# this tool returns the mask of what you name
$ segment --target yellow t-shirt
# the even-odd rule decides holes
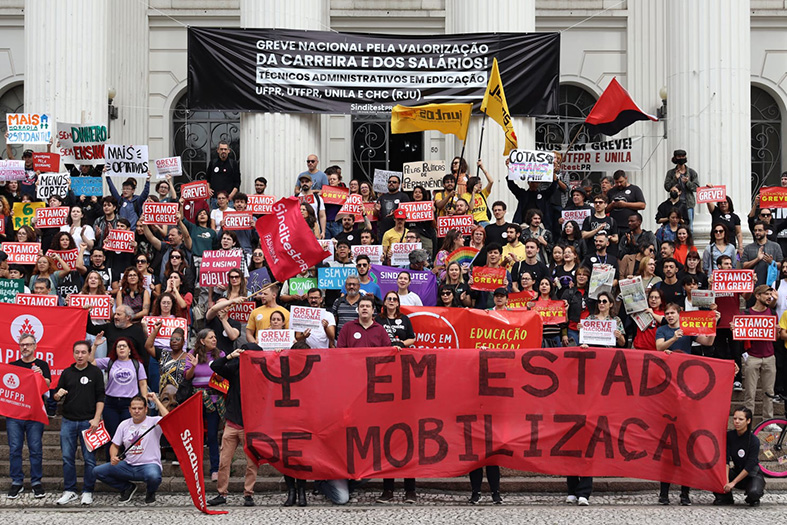
[[[512,254],[517,257],[518,262],[526,258],[526,254],[525,245],[522,243],[520,241],[516,247],[512,247],[510,243],[506,243],[503,247],[502,252],[502,260],[505,261],[508,254]],[[507,270],[510,270],[514,263],[505,262]]]
[[[485,188],[481,192],[476,194],[473,202],[471,202],[472,194],[470,193],[465,193],[460,197],[466,200],[471,207],[471,211],[470,213],[473,217],[474,222],[478,223],[484,221],[489,221],[489,218],[487,214],[488,206],[486,200],[492,191]]]
[[[284,314],[285,322],[284,329],[289,328],[289,313],[283,306],[278,306],[273,308],[265,306],[261,306],[253,310],[250,314],[247,324],[247,328],[253,331],[255,339],[254,341],[248,341],[251,343],[256,343],[258,332],[262,330],[270,328],[270,317],[273,311],[279,311]]]
[[[408,230],[409,229],[405,228],[403,233],[398,233],[394,227],[384,233],[381,243],[384,253],[388,254],[391,244],[395,243],[404,242],[404,237],[408,234]]]
[[[779,328],[787,330],[787,311],[785,311],[782,315],[779,321]],[[784,345],[787,350],[787,341],[786,342],[785,340]]]

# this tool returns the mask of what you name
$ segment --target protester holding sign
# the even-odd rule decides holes
[[[661,326],[664,316],[664,309],[666,305],[664,301],[664,296],[662,291],[658,289],[647,289],[648,299],[648,307],[642,312],[633,315],[637,328],[633,343],[633,348],[644,350],[657,350],[656,341],[656,330]]]
[[[734,213],[734,208],[732,200],[728,195],[726,198],[717,204],[709,201],[707,206],[712,219],[712,225],[723,224],[726,226],[727,234],[726,242],[730,243],[737,247],[739,254],[743,252],[743,243],[740,217]]]
[[[552,348],[561,346],[562,337],[567,335],[566,326],[562,323],[555,323],[549,322],[549,319],[543,319],[542,342],[542,348]],[[538,295],[533,303],[531,303],[531,310],[537,304],[549,305],[551,309],[555,302],[556,297],[554,284],[551,278],[545,277],[538,282]],[[567,303],[563,301],[561,318],[565,319]],[[562,302],[557,302],[558,306]]]
[[[257,296],[262,302],[262,305],[251,312],[246,328],[246,340],[249,342],[257,341],[257,336],[260,330],[267,329],[270,325],[270,316],[273,311],[281,311],[285,317],[285,328],[289,327],[289,312],[285,309],[277,304],[276,299],[279,290],[277,285],[273,284],[268,286],[261,291]]]
[[[150,180],[149,172],[141,195],[135,195],[135,191],[137,186],[137,180],[132,177],[127,178],[123,183],[121,193],[118,192],[110,176],[106,177],[108,187],[112,197],[114,197],[119,204],[119,217],[129,220],[131,230],[135,230],[137,220],[141,216],[143,203],[147,200],[149,194]]]
[[[378,230],[384,234],[394,227],[394,213],[402,202],[411,202],[407,194],[399,190],[402,181],[398,175],[389,175],[387,183],[388,193],[381,194],[378,199],[376,210],[378,217]],[[406,218],[406,214],[402,214],[402,218]],[[385,246],[385,242],[381,243]]]
[[[589,315],[586,319],[579,323],[580,339],[582,335],[581,332],[586,321],[613,321],[615,327],[613,331],[615,345],[593,345],[596,346],[613,346],[622,347],[625,343],[625,330],[619,317],[611,315],[611,308],[613,304],[613,299],[611,294],[607,292],[601,292],[597,297],[594,314]]]
[[[760,380],[762,392],[773,394],[776,376],[776,362],[773,341],[757,339],[750,335],[746,341],[748,357],[743,363],[744,389],[744,405],[754,412],[757,387]],[[774,308],[776,299],[773,288],[767,285],[759,284],[754,291],[755,304],[741,313],[745,316],[775,316]],[[763,399],[763,419],[773,418],[773,399],[766,395]]]
[[[680,314],[682,309],[677,303],[668,303],[664,310],[664,318],[667,324],[660,326],[656,331],[656,350],[664,352],[668,354],[675,352],[690,354],[692,342],[695,341],[701,345],[712,346],[715,339],[715,335],[705,336],[692,336],[684,335],[683,331],[680,327]],[[721,315],[718,311],[715,312],[717,322]]]
[[[481,159],[477,159],[477,165],[486,178],[487,183],[483,186],[480,177],[470,177],[467,182],[467,188],[469,192],[463,193],[460,197],[466,200],[470,206],[470,212],[475,223],[485,227],[490,224],[491,214],[487,200],[495,182],[484,167]]]

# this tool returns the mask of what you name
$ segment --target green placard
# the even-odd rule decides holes
[[[289,281],[289,295],[304,295],[312,288],[317,288],[317,279],[313,278],[290,278]]]
[[[5,303],[15,303],[16,295],[24,292],[24,283],[23,279],[10,279],[0,278],[0,302]]]

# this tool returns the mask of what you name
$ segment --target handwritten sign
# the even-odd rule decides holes
[[[442,179],[446,173],[446,160],[425,160],[423,161],[403,163],[400,191],[408,192],[413,190],[415,186],[421,186],[428,191],[439,190],[442,186]]]
[[[348,276],[357,274],[357,269],[354,267],[320,267],[318,270],[318,287],[324,289],[344,289],[345,282]]]
[[[412,202],[399,204],[399,209],[404,209],[407,215],[406,217],[406,221],[411,222],[417,222],[430,221],[434,220],[434,203],[431,201]]]
[[[458,229],[462,235],[470,235],[475,226],[471,215],[463,215],[459,216],[456,215],[452,216],[445,216],[437,218],[438,237],[445,237],[451,229]]]
[[[57,134],[61,149],[61,154],[65,163],[92,164],[104,164],[104,149],[108,134],[107,127],[103,125],[91,124],[72,124],[60,123]]]
[[[52,196],[58,196],[62,198],[67,195],[70,187],[70,175],[67,173],[57,173],[55,174],[41,174],[38,178],[37,195],[39,199],[47,200]]]
[[[534,182],[552,182],[554,175],[554,164],[555,158],[553,153],[542,151],[518,150],[512,150],[509,154],[509,166],[508,179],[513,181]]]
[[[179,317],[166,317],[146,316],[142,318],[146,329],[146,335],[150,335],[154,330],[156,322],[161,321],[161,327],[158,336],[160,338],[170,338],[175,328],[181,328],[188,335],[187,319]]]
[[[585,319],[581,322],[580,335],[580,344],[608,346],[616,346],[616,338],[614,332],[617,328],[617,324],[614,319],[604,320],[593,319],[595,320]]]
[[[13,219],[14,229],[18,230],[23,226],[32,226],[35,217],[36,209],[46,207],[46,203],[42,202],[18,202],[13,204]]]
[[[694,336],[715,335],[716,331],[716,321],[715,312],[711,311],[701,311],[685,311],[680,313],[680,328],[686,336]]]
[[[721,202],[726,200],[726,185],[708,187],[702,186],[698,187],[696,191],[696,199],[697,203]]]
[[[16,300],[16,296],[19,294],[24,293],[24,279],[14,279],[0,278],[0,303],[8,303],[13,304]]]
[[[402,172],[374,169],[373,186],[373,191],[379,194],[383,194],[388,192],[387,184],[387,180],[392,176],[397,177],[401,182],[403,174]]]
[[[6,115],[7,131],[6,143],[11,144],[48,144],[52,139],[54,125],[54,121],[49,114],[43,113],[10,113]]]
[[[247,210],[256,215],[266,215],[272,213],[271,207],[276,201],[276,197],[273,195],[249,194],[248,197]]]
[[[264,351],[268,351],[288,349],[292,346],[295,340],[294,335],[294,330],[278,330],[268,329],[258,331],[258,344]]]
[[[313,329],[321,327],[322,317],[325,310],[321,308],[317,308],[297,306],[292,306],[290,312],[290,325],[291,329],[302,332],[308,329]]]
[[[111,229],[103,243],[104,250],[109,250],[119,252],[133,253],[134,249],[132,245],[135,235],[135,231]]]
[[[712,290],[715,292],[728,292],[749,293],[753,292],[755,279],[754,273],[754,269],[744,270],[723,270],[719,269],[712,272],[713,281]]]
[[[107,320],[111,318],[114,305],[113,296],[105,295],[72,294],[68,296],[68,306],[86,308],[90,307],[90,315],[92,319]]]
[[[205,287],[228,286],[228,278],[227,274],[231,269],[240,268],[243,254],[242,250],[237,249],[231,250],[207,250],[203,252],[200,268],[200,286]]]
[[[88,177],[81,176],[71,178],[71,189],[75,195],[84,195],[90,197],[95,196],[99,197],[103,195],[103,179],[100,177]]]
[[[57,173],[60,169],[60,155],[56,153],[38,152],[33,152],[33,165],[35,170],[44,173]]]
[[[145,224],[170,225],[174,225],[178,223],[177,215],[179,208],[179,204],[175,202],[170,203],[144,202],[142,219]]]
[[[35,264],[38,258],[38,255],[41,250],[41,243],[24,242],[4,242],[2,245],[2,251],[8,255],[8,260],[6,261],[10,264],[21,264],[25,265],[30,264]]]
[[[768,315],[739,315],[733,317],[731,323],[732,334],[734,340],[744,341],[748,340],[775,341],[777,333],[778,321],[776,316]]]
[[[496,268],[478,266],[473,268],[471,288],[478,291],[484,291],[491,292],[500,287],[505,287],[504,282],[506,275],[506,269],[502,267]]]
[[[0,180],[7,181],[20,181],[26,178],[25,164],[23,160],[0,160]]]
[[[289,291],[289,295],[306,295],[311,288],[317,288],[318,280],[314,278],[292,278],[288,280]]]
[[[43,306],[51,307],[58,306],[58,295],[43,295],[27,293],[21,293],[16,296],[16,304],[26,306],[34,306],[38,307]]]
[[[67,221],[70,211],[68,207],[62,206],[64,207],[43,207],[35,209],[35,226],[38,228],[58,228],[67,224]]]
[[[248,230],[253,228],[254,220],[252,213],[247,211],[228,211],[223,213],[222,226],[222,230]]]
[[[181,197],[186,201],[202,200],[210,198],[209,189],[209,184],[205,181],[195,181],[181,186]]]
[[[173,177],[182,175],[182,167],[181,156],[162,158],[154,160],[157,176],[157,178],[162,179],[166,178],[166,175],[170,175]]]
[[[148,145],[122,145],[106,144],[104,150],[105,154],[107,175],[146,175],[149,170]]]

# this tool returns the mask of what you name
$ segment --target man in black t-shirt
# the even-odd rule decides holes
[[[646,206],[644,195],[640,188],[629,183],[626,174],[623,170],[618,170],[614,174],[615,187],[609,190],[607,197],[609,201],[607,205],[606,210],[617,224],[617,234],[622,235],[628,232],[628,217],[637,211],[645,210]]]
[[[218,300],[206,313],[206,327],[213,330],[217,338],[217,347],[226,354],[231,353],[235,348],[235,342],[242,334],[245,338],[244,324],[236,320],[229,317],[229,308],[233,305],[242,303],[247,299],[244,297],[237,297],[231,300],[225,299]],[[247,342],[256,344],[255,340]]]
[[[229,200],[232,201],[239,190],[241,183],[241,176],[239,163],[234,159],[229,158],[230,148],[228,142],[223,140],[218,143],[217,152],[218,158],[212,159],[209,164],[206,173],[206,180],[209,184],[211,192],[211,209],[216,208],[215,201],[215,195],[221,190],[227,191]]]
[[[378,231],[382,234],[393,228],[394,224],[393,213],[399,206],[401,202],[411,202],[406,193],[399,191],[401,180],[397,175],[390,175],[388,178],[388,192],[379,196],[376,208],[378,215]]]
[[[507,230],[511,224],[505,220],[505,216],[507,207],[504,201],[495,201],[492,206],[492,211],[495,221],[495,222],[488,224],[485,228],[486,237],[485,241],[485,245],[488,245],[493,242],[503,245],[508,242]]]
[[[686,295],[685,290],[681,283],[677,278],[678,268],[678,264],[676,260],[672,258],[668,258],[663,261],[664,280],[654,285],[654,288],[660,289],[664,295],[664,304],[675,303],[682,307],[685,307],[685,299]]]

